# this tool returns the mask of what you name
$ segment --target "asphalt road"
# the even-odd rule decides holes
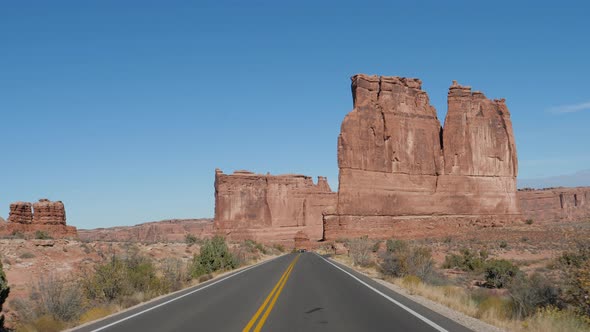
[[[314,331],[471,331],[466,328],[432,311],[341,265],[325,259],[314,253],[287,254],[275,259],[197,286],[83,327],[75,331]]]

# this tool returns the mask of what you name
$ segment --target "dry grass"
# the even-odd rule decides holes
[[[421,296],[450,308],[508,331],[525,332],[533,331],[538,332],[578,332],[589,331],[590,326],[580,317],[571,312],[550,308],[542,309],[532,316],[524,320],[511,319],[509,311],[510,305],[508,300],[496,295],[490,295],[478,303],[467,290],[457,286],[435,286],[426,284],[411,277],[390,280],[395,284],[407,290],[412,294]]]

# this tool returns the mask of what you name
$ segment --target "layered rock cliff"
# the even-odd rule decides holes
[[[215,179],[215,230],[220,233],[232,239],[244,239],[248,238],[268,242],[280,242],[291,246],[297,233],[301,238],[303,234],[313,240],[321,240],[323,231],[323,213],[333,213],[336,196],[330,189],[325,177],[318,177],[318,183],[314,184],[312,178],[304,175],[261,175],[246,171],[237,171],[232,174],[224,174],[221,170],[216,170]]]
[[[553,188],[537,190],[519,190],[517,194],[522,214],[524,218],[533,220],[535,222],[577,221],[581,221],[590,220],[590,187],[578,187],[576,188]]]
[[[10,209],[9,216],[7,221],[9,222],[23,224],[31,224],[33,220],[32,204],[28,202],[16,202],[10,204]]]
[[[421,80],[398,77],[368,76],[363,74],[352,77],[352,87],[354,108],[344,119],[338,141],[339,187],[336,214],[325,217],[325,239],[332,239],[349,234],[363,233],[378,237],[391,236],[396,229],[395,224],[412,216],[418,228],[421,220],[431,220],[435,216],[458,216],[459,224],[497,225],[511,220],[519,214],[516,194],[517,157],[509,111],[503,100],[489,100],[482,94],[454,82],[448,93],[448,111],[444,129],[440,125],[435,109],[430,105],[428,95],[421,89]]]

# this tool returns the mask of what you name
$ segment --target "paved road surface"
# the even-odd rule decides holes
[[[468,329],[436,313],[341,265],[325,259],[317,254],[316,253],[288,254],[267,262],[231,274],[223,278],[205,283],[176,294],[76,330],[82,332],[99,331],[291,331],[469,331]]]

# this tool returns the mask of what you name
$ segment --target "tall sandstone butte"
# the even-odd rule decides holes
[[[437,222],[447,227],[451,216],[456,216],[452,222],[488,224],[510,220],[519,214],[516,194],[517,157],[509,112],[503,100],[488,100],[481,92],[475,92],[454,82],[449,91],[447,116],[444,131],[426,93],[421,90],[421,80],[412,78],[359,75],[352,77],[353,109],[344,119],[338,141],[339,187],[336,213],[324,217],[325,239],[368,234],[377,237],[388,237],[412,227],[420,227],[422,222]]]
[[[323,236],[323,214],[332,212],[335,205],[335,196],[324,177],[318,177],[318,183],[314,184],[312,178],[304,175],[261,175],[246,171],[237,171],[232,174],[224,174],[221,170],[216,170],[215,179],[215,231],[233,239],[253,239],[266,242],[276,242],[292,245],[296,236],[300,238],[307,237],[312,240],[320,240]]]

